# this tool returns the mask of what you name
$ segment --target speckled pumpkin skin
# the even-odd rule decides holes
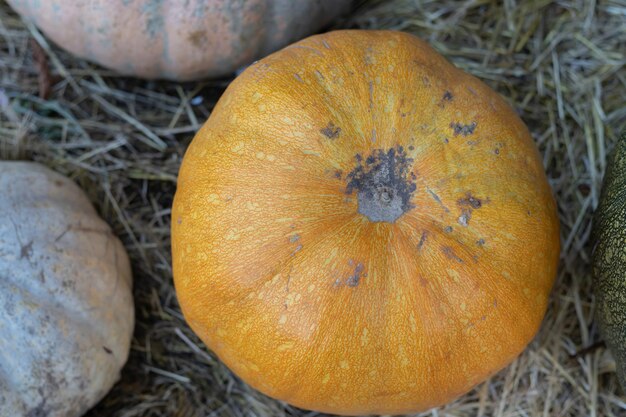
[[[555,204],[536,148],[525,126],[503,99],[477,79],[460,71],[423,42],[408,34],[386,31],[336,31],[302,40],[252,65],[231,84],[188,149],[181,168],[172,217],[173,266],[176,289],[185,316],[192,328],[228,367],[261,392],[304,408],[341,414],[385,414],[414,412],[451,401],[505,366],[519,354],[535,334],[542,320],[558,264],[559,238]]]
[[[7,0],[10,5],[25,18],[33,21],[53,41],[74,54],[125,74],[149,78],[162,78],[176,80],[188,80],[225,75],[319,29],[350,8],[350,0],[184,0],[33,0]]]
[[[37,164],[20,162],[0,162],[0,318],[0,415],[10,417],[79,417],[98,402],[119,378],[121,368],[127,360],[134,320],[129,261],[123,246],[97,214],[84,194],[72,181]]]
[[[593,256],[594,289],[596,297],[597,315],[600,331],[616,361],[618,378],[622,386],[626,390],[626,131],[618,141],[606,172],[599,204],[594,217],[594,238],[596,245]]]

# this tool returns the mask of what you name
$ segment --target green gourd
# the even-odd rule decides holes
[[[599,204],[594,219],[594,236],[596,244],[593,256],[594,287],[597,303],[597,319],[601,333],[616,361],[617,373],[621,386],[626,390],[626,132],[624,132],[618,141],[608,165],[604,180]]]

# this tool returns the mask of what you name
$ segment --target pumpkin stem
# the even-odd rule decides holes
[[[358,212],[366,216],[371,222],[386,222],[393,223],[403,214],[413,208],[411,201],[412,195],[416,189],[415,176],[410,170],[413,160],[407,157],[403,147],[397,146],[386,151],[382,149],[375,149],[364,161],[360,154],[356,155],[357,166],[353,169],[347,177],[348,181],[346,193],[351,194],[356,190],[358,201]]]

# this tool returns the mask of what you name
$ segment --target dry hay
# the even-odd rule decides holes
[[[561,268],[542,329],[532,344],[516,362],[465,396],[444,407],[421,414],[431,416],[626,416],[626,401],[611,370],[611,360],[602,346],[593,319],[594,305],[589,266],[591,213],[596,206],[606,157],[620,130],[626,129],[626,2],[622,0],[552,0],[366,1],[336,27],[387,28],[408,31],[428,40],[433,46],[460,67],[481,78],[507,98],[528,125],[539,148],[558,201],[562,241]],[[0,159],[35,159],[73,178],[81,185],[127,246],[134,264],[137,323],[130,360],[118,385],[89,416],[150,417],[261,416],[317,416],[269,399],[239,381],[207,351],[184,323],[173,292],[169,246],[169,214],[179,163],[189,140],[208,115],[229,80],[192,83],[148,82],[125,78],[75,58],[51,45],[32,27],[26,27],[0,0]],[[55,83],[48,101],[38,98],[38,78],[42,55],[47,56]],[[38,53],[31,42],[34,37],[46,53]]]

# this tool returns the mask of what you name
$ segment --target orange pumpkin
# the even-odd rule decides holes
[[[56,43],[74,54],[125,74],[149,78],[164,78],[178,80],[187,80],[225,75],[250,62],[314,32],[348,9],[352,0],[184,0],[6,0],[18,13],[38,26]]]
[[[556,207],[539,156],[526,127],[502,98],[480,81],[454,67],[423,42],[408,34],[386,31],[338,31],[308,38],[253,64],[231,84],[185,154],[173,209],[172,234],[174,278],[181,307],[191,327],[228,367],[261,392],[304,408],[341,414],[416,412],[451,401],[508,364],[522,351],[539,328],[557,269],[559,241]]]

